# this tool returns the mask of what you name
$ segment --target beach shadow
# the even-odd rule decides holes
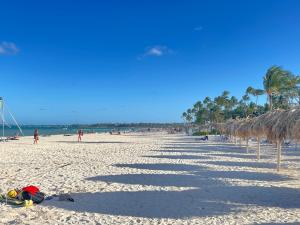
[[[195,149],[195,151],[201,152],[201,146],[192,146],[188,145],[180,146],[175,145],[177,146],[165,146],[162,148],[167,149],[188,149],[190,150]]]
[[[180,151],[180,150],[197,152],[201,153],[206,152],[217,152],[240,153],[244,153],[246,152],[246,148],[233,145],[203,145],[197,146],[183,145],[177,146],[179,145],[175,145],[173,146],[166,146],[162,148],[167,149],[175,150],[173,149]],[[253,151],[252,148],[249,148],[249,151]]]
[[[286,149],[283,153],[284,155],[289,156],[299,156],[300,158],[300,151],[299,150],[289,149],[287,151]]]
[[[168,141],[175,143],[193,143],[197,142],[196,143],[202,142],[204,141],[200,139],[204,137],[205,136],[200,136],[198,137],[190,137],[186,138],[188,137],[178,138],[178,137],[175,139],[167,138],[163,138],[163,140]]]
[[[202,187],[208,185],[217,184],[221,182],[220,178],[225,179],[238,179],[242,180],[265,181],[270,181],[277,182],[289,180],[290,178],[286,176],[274,173],[269,173],[241,171],[221,171],[201,170],[196,171],[189,171],[192,173],[186,174],[132,174],[110,175],[98,176],[87,178],[87,180],[94,181],[100,181],[108,183],[119,183],[137,185],[162,186],[161,187],[169,186],[184,187]]]
[[[207,159],[211,158],[210,157],[206,156],[188,155],[154,155],[152,156],[144,156],[142,157],[148,158],[165,159],[173,159],[190,160]]]
[[[148,164],[143,164],[145,163],[140,164],[136,163],[137,164],[118,164],[112,165],[121,168],[131,168],[136,169],[153,170],[172,171],[197,171],[202,168],[202,169],[205,167],[200,166],[185,164],[174,164],[170,163]]]
[[[259,181],[270,181],[277,182],[286,181],[292,179],[287,176],[274,173],[253,172],[247,171],[218,171],[206,170],[204,171],[198,171],[194,172],[195,175],[206,178],[216,178],[233,179]]]
[[[248,159],[255,160],[257,158],[256,155],[252,154],[225,154],[214,153],[213,155],[212,153],[212,156],[216,156],[225,157],[233,158]],[[261,155],[261,159],[266,159],[271,158],[271,156]]]
[[[233,166],[242,167],[259,168],[269,168],[273,169],[276,168],[276,164],[274,163],[255,162],[244,162],[226,161],[207,161],[205,162],[201,161],[200,163],[210,164],[212,165],[227,166],[231,167]]]
[[[212,185],[221,182],[212,178],[208,180],[206,177],[197,176],[193,175],[177,174],[123,174],[121,175],[109,175],[92,177],[85,179],[91,181],[99,181],[109,183],[118,183],[136,185],[141,185],[156,186],[165,187],[169,186],[180,187],[199,187],[202,185]]]
[[[233,205],[227,204],[220,202],[219,203],[208,201],[204,198],[204,194],[198,191],[193,190],[191,191],[136,191],[132,192],[126,191],[87,193],[71,193],[71,194],[75,201],[74,203],[60,202],[50,201],[45,204],[51,206],[77,212],[99,213],[109,215],[152,218],[172,218],[174,219],[191,217],[196,216],[208,216],[219,215],[231,212],[235,210]]]
[[[300,225],[300,222],[290,222],[282,223],[278,223],[274,222],[276,223],[254,223],[251,225]]]
[[[80,142],[76,141],[56,141],[54,142],[61,143],[71,143],[75,144],[73,143],[82,144],[126,144],[124,143],[128,144],[129,142],[112,141],[84,141]]]
[[[209,151],[202,151],[201,149],[195,150],[177,149],[179,150],[171,150],[173,148],[170,148],[170,150],[151,150],[153,152],[168,153],[190,153],[194,154],[201,153],[209,153]]]
[[[251,205],[265,207],[276,207],[288,209],[300,207],[300,191],[296,189],[281,187],[238,186],[211,186],[206,188],[178,191],[120,191],[88,193],[70,193],[76,202],[70,202],[48,201],[43,204],[47,206],[52,206],[78,212],[100,213],[109,215],[122,216],[142,217],[149,218],[182,218],[201,217],[222,215],[241,211],[241,205]]]

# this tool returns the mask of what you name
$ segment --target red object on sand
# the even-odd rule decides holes
[[[35,186],[29,186],[22,188],[22,191],[25,191],[33,195],[35,195],[38,191],[39,193],[39,188]]]

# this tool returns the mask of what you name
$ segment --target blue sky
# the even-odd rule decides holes
[[[181,122],[181,113],[197,101],[207,96],[213,97],[228,89],[233,95],[240,97],[248,86],[262,87],[262,77],[269,66],[277,64],[299,75],[300,49],[300,1],[295,0],[219,1],[184,1],[180,0],[158,1],[95,1],[27,1],[8,1],[1,3],[0,26],[0,62],[1,94],[7,101],[9,107],[23,124],[58,124],[108,122]]]

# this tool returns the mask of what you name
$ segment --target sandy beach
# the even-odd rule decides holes
[[[262,158],[259,162],[255,158],[255,143],[251,143],[250,153],[246,155],[246,150],[231,143],[222,143],[212,136],[208,142],[201,142],[196,138],[178,134],[154,133],[144,134],[133,133],[123,135],[93,134],[83,135],[83,143],[77,143],[77,136],[66,137],[61,135],[41,137],[39,145],[33,145],[32,137],[23,137],[18,141],[0,143],[0,185],[1,193],[6,193],[9,189],[29,185],[36,185],[48,195],[68,193],[74,198],[75,202],[59,201],[55,198],[29,208],[18,208],[2,204],[0,206],[0,224],[7,224],[195,224],[296,224],[300,222],[300,151],[290,147],[283,151],[282,170],[278,173],[276,169],[275,151],[269,146],[262,146]]]

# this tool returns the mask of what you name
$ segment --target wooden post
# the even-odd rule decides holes
[[[257,138],[258,143],[257,154],[257,160],[260,160],[260,137]]]
[[[281,157],[281,142],[279,141],[277,141],[277,171],[281,170],[280,169]]]
[[[249,138],[247,136],[246,141],[246,151],[248,155],[249,152]]]

